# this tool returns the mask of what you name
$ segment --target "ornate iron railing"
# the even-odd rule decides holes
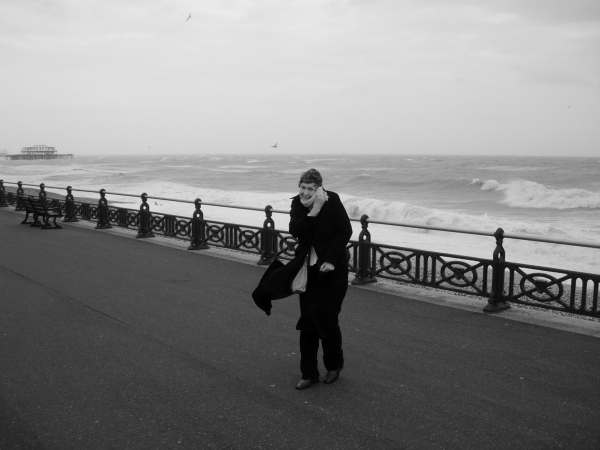
[[[484,311],[495,312],[507,309],[510,302],[590,316],[600,317],[599,296],[600,275],[511,262],[506,261],[503,240],[509,238],[600,249],[600,244],[540,238],[533,236],[505,234],[500,227],[495,233],[370,220],[364,214],[360,220],[362,228],[357,241],[350,241],[347,247],[349,255],[348,268],[354,275],[353,284],[373,283],[379,278],[420,285],[488,298]],[[288,211],[275,210],[270,206],[260,208],[209,203],[205,205],[260,211],[264,211],[265,219],[262,227],[205,220],[200,199],[193,201],[149,196],[143,192],[139,210],[109,206],[104,188],[99,191],[78,189],[79,192],[98,193],[100,197],[97,204],[75,201],[72,194],[73,188],[68,185],[65,199],[47,198],[45,184],[29,185],[19,182],[10,184],[18,186],[15,192],[7,191],[0,179],[0,207],[14,205],[16,210],[24,209],[25,192],[22,186],[38,188],[38,197],[62,209],[65,222],[84,220],[95,221],[97,229],[106,229],[114,226],[137,230],[137,238],[147,238],[159,235],[190,241],[189,250],[200,250],[212,247],[220,247],[258,255],[258,264],[267,265],[277,258],[290,260],[293,256],[297,240],[286,231],[276,229],[272,216],[274,212],[288,215]],[[495,237],[496,245],[490,259],[393,246],[372,242],[368,227],[370,223]],[[148,198],[194,204],[193,217],[187,217],[151,212],[147,202]],[[134,195],[114,192],[110,195],[138,197]]]

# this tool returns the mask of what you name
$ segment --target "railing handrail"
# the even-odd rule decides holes
[[[367,219],[369,224],[374,224],[438,231],[493,237],[495,234],[486,231],[472,230],[450,227],[436,227],[411,223],[396,222]],[[540,238],[530,235],[511,233],[505,233],[503,238],[554,244],[600,249],[600,244],[590,242],[570,240]],[[263,212],[265,208],[226,204],[202,201],[202,205]],[[152,196],[148,195],[147,198],[150,199],[176,202],[180,203],[195,204],[194,200],[186,200],[166,197]],[[140,198],[140,195],[106,191],[106,195],[113,195],[136,198]],[[73,191],[92,193],[97,194],[100,190],[95,190],[72,188]],[[285,210],[272,209],[272,213],[289,214],[289,211]],[[48,189],[64,189],[67,187],[44,185]],[[39,185],[26,183],[21,183],[22,186],[39,188]],[[18,185],[17,182],[2,181],[6,184]],[[354,222],[360,222],[361,218],[349,218]]]

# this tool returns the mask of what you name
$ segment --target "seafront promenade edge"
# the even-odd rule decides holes
[[[347,247],[350,257],[348,266],[353,275],[353,284],[367,284],[382,280],[391,280],[454,292],[482,297],[488,301],[483,308],[485,312],[504,312],[512,303],[585,316],[600,317],[600,274],[561,269],[555,266],[542,266],[507,261],[503,243],[505,238],[600,249],[600,243],[551,239],[543,237],[507,234],[500,227],[493,233],[480,230],[453,229],[400,223],[389,223],[389,225],[493,237],[496,243],[491,259],[453,254],[436,251],[394,246],[371,241],[368,216],[363,215],[360,220],[361,230],[357,241],[350,241]],[[205,220],[200,199],[194,201],[152,197],[143,192],[139,210],[109,206],[105,189],[100,189],[98,201],[83,198],[75,202],[71,186],[66,187],[67,195],[64,201],[54,194],[48,194],[44,183],[39,184],[39,190],[29,190],[33,185],[9,182],[17,187],[16,193],[6,192],[0,179],[0,206],[15,205],[17,209],[24,209],[25,204],[37,198],[43,203],[63,211],[67,222],[81,220],[94,221],[98,229],[108,229],[114,226],[138,230],[137,237],[148,238],[163,235],[171,238],[189,240],[189,250],[200,250],[217,247],[226,248],[259,255],[259,264],[268,264],[276,258],[291,259],[296,240],[285,231],[276,228],[272,216],[273,212],[284,213],[267,205],[264,209],[265,219],[262,227]],[[191,218],[150,211],[149,198],[195,204],[195,210]],[[262,208],[206,203],[214,206],[262,211]],[[109,194],[136,198],[136,195],[112,192]],[[78,189],[88,195],[96,191]]]
[[[2,300],[0,304],[0,356],[3,370],[0,376],[0,448],[561,448],[597,448],[600,442],[597,426],[600,376],[599,339],[428,303],[351,286],[342,315],[347,366],[339,382],[300,393],[293,389],[298,367],[296,320],[297,306],[293,299],[278,301],[268,318],[252,304],[249,293],[262,272],[261,267],[139,240],[109,232],[66,224],[63,230],[41,230],[19,224],[22,214],[0,209]]]
[[[385,294],[447,307],[460,309],[478,314],[484,314],[485,300],[477,296],[459,293],[415,284],[401,283],[393,280],[381,279],[377,283],[357,284],[353,285],[355,289],[363,289]],[[511,308],[502,312],[502,317],[508,320],[521,322],[594,337],[600,338],[600,318],[576,315],[565,312],[537,308],[528,305],[514,304]],[[222,247],[209,247],[203,251],[208,255],[233,261],[252,266],[258,265],[256,255]],[[157,235],[151,239],[141,241],[151,245],[155,244],[183,251],[189,251],[188,241]],[[104,229],[103,232],[123,237],[136,238],[136,230],[114,227],[109,229]],[[96,222],[80,221],[69,225],[95,231]]]

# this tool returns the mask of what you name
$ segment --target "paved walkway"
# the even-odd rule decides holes
[[[293,298],[276,302],[270,318],[254,307],[249,295],[264,268],[162,246],[68,224],[63,230],[40,230],[17,224],[21,216],[7,208],[0,210],[0,449],[41,448],[51,449],[296,448],[324,449],[431,448],[467,449],[600,448],[600,339],[371,291],[350,287],[342,313],[346,367],[339,382],[329,386],[321,384],[301,393],[292,389],[298,375],[297,303]]]

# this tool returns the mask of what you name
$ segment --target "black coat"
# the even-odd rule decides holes
[[[268,315],[270,315],[272,306],[271,300],[284,298],[293,294],[291,287],[292,282],[300,267],[303,261],[295,258],[285,266],[279,259],[274,260],[267,269],[261,278],[258,285],[252,293],[254,303]]]
[[[255,304],[269,315],[272,307],[271,300],[283,298],[292,295],[291,283],[305,259],[312,245],[314,246],[318,259],[318,265],[328,261],[336,267],[332,276],[338,275],[347,276],[347,263],[348,259],[346,246],[352,234],[352,228],[346,212],[337,194],[327,190],[328,199],[316,217],[307,217],[309,209],[302,205],[298,195],[292,198],[290,217],[289,231],[298,241],[294,259],[286,265],[276,259],[266,270],[252,296]]]
[[[348,258],[346,246],[352,235],[352,228],[346,211],[337,193],[327,190],[328,199],[317,216],[312,218],[308,216],[309,209],[303,206],[298,195],[293,197],[291,206],[289,232],[298,239],[298,245],[296,249],[296,257],[306,257],[312,245],[314,247],[318,258],[318,265],[328,262],[334,265],[336,271],[347,271],[347,264]]]

